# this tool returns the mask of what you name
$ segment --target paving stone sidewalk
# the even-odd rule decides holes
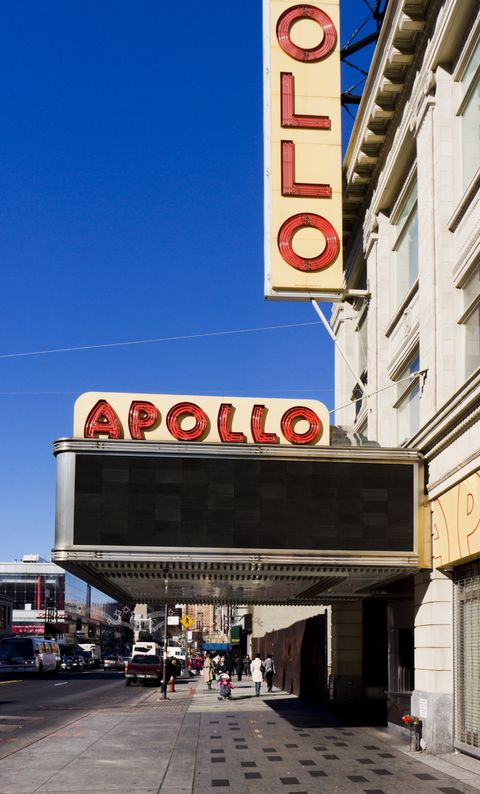
[[[69,725],[0,761],[0,794],[85,794],[132,794],[304,794],[407,794],[411,793],[471,794],[480,791],[480,761],[459,755],[436,757],[408,752],[408,737],[377,729],[340,724],[324,711],[278,690],[255,698],[253,685],[249,679],[236,683],[233,701],[218,701],[216,690],[208,691],[201,678],[192,681],[181,681],[165,701],[157,689],[147,693],[138,706],[92,711]]]

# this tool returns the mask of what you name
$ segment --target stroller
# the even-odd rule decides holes
[[[231,682],[230,677],[228,673],[223,673],[219,676],[218,683],[218,700],[231,699],[231,690],[235,687]]]

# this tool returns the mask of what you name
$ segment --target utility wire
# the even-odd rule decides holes
[[[426,376],[428,369],[422,369],[411,374],[382,388],[369,393],[365,394],[360,397],[353,399],[348,403],[338,407],[329,410],[329,414],[342,410],[358,402],[360,402],[384,391],[394,387],[401,383],[411,380],[422,375]]]
[[[150,344],[174,341],[183,341],[187,340],[231,335],[235,335],[267,331],[312,326],[321,326],[321,322],[311,321],[313,322],[297,323],[242,329],[208,332],[195,334],[127,341],[50,349],[26,352],[6,353],[0,354],[0,359],[14,358],[62,353],[84,351],[88,350],[113,348],[117,347]]]

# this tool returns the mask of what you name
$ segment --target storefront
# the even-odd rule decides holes
[[[480,473],[476,472],[437,498],[434,503],[435,532],[434,539],[434,553],[438,567],[446,569],[453,580],[454,680],[454,741],[457,748],[480,756],[480,692],[479,688],[480,674]]]

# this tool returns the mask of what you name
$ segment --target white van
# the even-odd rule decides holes
[[[183,648],[178,646],[167,646],[167,656],[175,658],[183,662],[186,660],[186,656],[185,652]]]
[[[150,655],[157,655],[163,658],[164,646],[154,642],[143,641],[139,641],[134,644],[132,651],[132,659],[135,654]],[[167,657],[176,659],[180,662],[185,662],[186,656],[184,649],[179,646],[167,646]]]
[[[143,642],[139,641],[133,645],[132,652],[132,659],[136,654],[147,655],[157,655],[162,657],[163,653],[163,649],[158,643],[154,642],[147,641]]]

